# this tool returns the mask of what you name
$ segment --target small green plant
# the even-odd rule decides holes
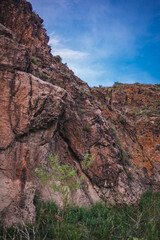
[[[141,110],[139,109],[132,109],[131,111],[136,115],[141,115]]]
[[[35,77],[40,78],[40,75],[36,73],[35,76]]]
[[[114,83],[112,87],[113,91],[117,90],[118,88],[120,90],[121,85],[122,85],[124,84],[117,81],[115,82]]]
[[[60,83],[59,79],[58,81],[57,79],[56,84],[58,84],[59,86]]]
[[[115,82],[114,82],[113,86],[118,86],[123,84],[117,81]]]
[[[85,95],[90,96],[89,90],[87,89],[80,88],[80,92],[83,94],[87,94]]]
[[[122,160],[124,165],[130,165],[129,161],[129,157],[127,153],[122,147],[120,144],[120,146],[122,154]]]
[[[157,99],[153,101],[159,103],[160,101],[160,99]]]
[[[78,180],[77,173],[77,169],[75,169],[71,166],[67,164],[62,164],[60,163],[58,155],[54,155],[50,154],[48,158],[48,163],[49,161],[51,171],[49,172],[47,171],[46,166],[45,164],[42,164],[40,169],[36,168],[35,171],[36,175],[38,176],[42,183],[43,184],[47,184],[45,183],[51,182],[50,186],[51,186],[54,192],[58,192],[62,194],[63,206],[63,211],[64,215],[67,208],[71,202],[69,200],[69,194],[72,192],[77,190],[80,186],[85,176],[81,176]]]
[[[85,111],[85,110],[82,109],[82,110],[77,111],[77,114],[80,115],[86,112]]]
[[[84,161],[83,159],[81,166],[82,164],[82,169],[86,170],[87,169],[90,167],[94,160],[94,156],[93,156],[89,153],[87,152],[84,156]]]
[[[38,66],[39,65],[37,59],[36,58],[32,56],[31,60],[33,64]]]
[[[66,75],[69,79],[70,77],[70,73],[67,73]]]
[[[60,86],[60,87],[65,89],[67,87],[63,84],[58,85]]]
[[[155,114],[159,114],[159,111],[157,109],[153,109],[143,108],[141,109],[135,109],[131,110],[135,115],[136,116],[144,115]]]
[[[107,97],[112,98],[112,91],[110,91],[109,94],[107,92],[106,98],[109,98]]]
[[[61,59],[60,55],[56,55],[55,57],[57,61],[61,63],[62,61],[62,57]]]
[[[91,131],[91,125],[89,124],[87,124],[83,127],[84,131],[89,132]]]
[[[139,82],[135,82],[135,85],[140,85],[140,83]]]
[[[43,73],[42,78],[42,79],[46,80],[49,79],[49,76]]]
[[[125,100],[124,106],[125,105],[129,105],[128,100]]]
[[[63,70],[61,71],[62,75],[65,75],[65,71]]]

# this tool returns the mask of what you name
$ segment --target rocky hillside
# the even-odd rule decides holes
[[[24,220],[33,220],[35,215],[33,200],[37,191],[41,191],[42,198],[46,199],[51,197],[61,205],[61,198],[59,194],[48,193],[47,188],[41,188],[33,170],[42,163],[47,163],[48,155],[58,153],[61,162],[65,162],[77,168],[77,179],[84,173],[85,177],[83,187],[73,194],[72,199],[78,205],[89,205],[101,199],[111,204],[124,203],[131,204],[136,202],[144,191],[151,187],[156,190],[160,190],[160,86],[134,84],[134,85],[115,84],[115,86],[108,88],[96,88],[90,89],[86,83],[81,80],[57,57],[51,55],[50,48],[47,44],[49,39],[42,25],[43,20],[33,12],[31,4],[24,0],[1,0],[0,5],[0,82],[0,201],[0,209],[1,215],[8,225]],[[87,152],[95,159],[86,171],[83,167],[84,157]]]

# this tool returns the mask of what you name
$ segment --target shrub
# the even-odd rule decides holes
[[[34,57],[31,58],[33,64],[38,66],[39,65],[37,59]]]
[[[82,165],[81,163],[83,169],[85,170],[89,168],[93,162],[94,160],[94,156],[90,155],[92,154],[86,153],[84,156],[84,160],[82,161]]]
[[[58,55],[56,55],[55,58],[56,58],[58,62],[62,62],[62,58]]]
[[[115,82],[114,82],[113,86],[118,86],[123,84],[117,81]]]
[[[89,124],[87,124],[83,127],[84,131],[90,132],[91,130],[91,125]]]
[[[85,88],[80,88],[80,92],[83,94],[87,94],[85,95],[90,96],[90,93],[88,87],[87,89]]]
[[[94,204],[89,208],[81,207],[70,207],[62,222],[61,221],[62,217],[62,211],[60,211],[55,203],[49,202],[36,201],[36,218],[35,223],[21,226],[17,226],[13,228],[6,229],[2,223],[0,225],[0,239],[9,240],[9,239],[36,240],[45,240],[43,239],[51,240],[55,239],[60,240],[79,240],[83,239],[86,240],[90,239],[97,240],[119,240],[160,240],[160,192],[154,193],[151,191],[147,191],[141,198],[139,204],[129,206],[125,205],[118,205],[108,208],[101,202]]]
[[[86,112],[85,111],[85,110],[82,109],[82,110],[77,111],[77,114],[80,115]]]
[[[70,73],[66,73],[66,75],[69,79],[70,77]]]
[[[36,73],[35,76],[35,77],[40,78],[40,75]]]
[[[43,73],[42,78],[42,79],[47,80],[49,80],[49,76]]]
[[[62,194],[63,206],[63,211],[65,214],[66,209],[68,206],[70,202],[69,199],[69,194],[73,191],[77,190],[80,186],[84,178],[84,176],[81,176],[78,180],[77,175],[77,169],[75,169],[71,166],[67,164],[60,164],[59,158],[57,154],[55,155],[51,155],[53,154],[49,155],[48,161],[50,164],[51,171],[49,172],[47,171],[46,166],[45,164],[42,164],[40,169],[36,168],[35,171],[35,172],[40,179],[43,185],[51,181],[50,187],[51,186],[54,192],[58,192]]]

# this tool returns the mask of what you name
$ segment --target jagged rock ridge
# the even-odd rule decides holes
[[[61,161],[69,163],[78,169],[78,176],[85,174],[85,188],[80,189],[72,196],[75,203],[79,205],[89,205],[101,199],[106,200],[112,204],[121,203],[130,204],[136,202],[144,191],[150,187],[159,191],[160,177],[160,87],[149,85],[117,85],[111,88],[96,88],[90,89],[87,84],[74,75],[75,74],[57,58],[51,55],[46,32],[42,25],[42,20],[32,10],[31,4],[24,0],[2,0],[0,4],[0,48],[1,52],[0,71],[0,110],[0,176],[1,180],[0,195],[0,212],[7,223],[12,224],[22,220],[33,220],[35,215],[33,201],[36,191],[40,189],[33,170],[42,162],[46,162],[50,153],[58,153]],[[94,160],[89,169],[83,171],[82,162],[87,151],[94,156]],[[49,197],[46,189],[42,188],[41,192],[43,198]],[[59,195],[52,194],[53,199],[57,200],[60,204],[61,200]]]

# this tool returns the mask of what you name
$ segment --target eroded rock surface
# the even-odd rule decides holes
[[[47,199],[51,197],[61,205],[61,196],[54,193],[49,193],[47,188],[41,188],[33,170],[42,163],[47,163],[48,155],[58,153],[61,162],[67,163],[77,168],[77,177],[85,175],[84,183],[85,187],[79,189],[72,197],[74,202],[79,205],[89,205],[101,199],[111,204],[124,203],[131,204],[136,202],[144,191],[152,187],[159,191],[160,180],[160,87],[149,85],[117,85],[111,88],[96,88],[90,89],[87,84],[74,75],[72,71],[57,58],[50,54],[50,48],[47,44],[48,38],[42,25],[42,21],[37,14],[33,13],[31,4],[24,0],[14,0],[8,1],[2,0],[0,4],[0,110],[0,207],[1,215],[9,225],[24,220],[32,221],[35,216],[35,208],[33,202],[36,191],[40,190],[43,198]],[[87,170],[83,169],[84,154],[90,153],[95,159]]]

